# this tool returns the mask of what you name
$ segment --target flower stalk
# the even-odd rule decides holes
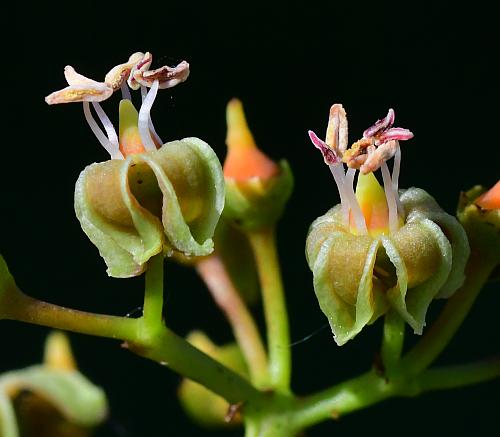
[[[265,387],[268,379],[268,362],[267,355],[261,337],[254,319],[232,282],[221,259],[216,253],[200,260],[196,265],[197,271],[207,286],[213,298],[217,304],[225,314],[232,328],[236,340],[244,356],[248,366],[252,382],[258,387]]]
[[[269,352],[269,363],[270,383],[276,390],[287,393],[290,389],[291,367],[291,354],[288,316],[276,245],[275,230],[271,228],[247,233],[251,245],[255,255],[260,281],[263,299],[263,303],[267,329],[267,337]]]

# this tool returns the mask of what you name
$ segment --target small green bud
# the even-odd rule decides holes
[[[224,175],[226,183],[226,195],[225,216],[244,230],[255,230],[270,226],[276,223],[281,216],[293,189],[293,175],[287,162],[283,160],[278,165],[257,148],[246,121],[241,102],[235,98],[227,104],[227,121],[228,129],[226,141],[228,148],[228,153],[224,165]]]
[[[210,391],[203,386],[191,380],[184,379],[180,385],[178,393],[181,404],[186,412],[194,421],[207,428],[224,427],[241,423],[241,418],[237,415],[231,418],[229,422],[226,419],[230,406],[226,400]],[[187,340],[193,345],[205,353],[244,377],[248,377],[248,370],[243,357],[239,348],[234,342],[223,346],[216,346],[202,331],[194,331],[188,335]]]
[[[18,435],[44,437],[85,437],[90,435],[91,429],[100,424],[105,418],[108,410],[106,397],[102,389],[94,385],[77,370],[67,339],[61,332],[49,335],[46,346],[45,363],[0,375],[0,436],[13,437]]]
[[[495,264],[500,264],[500,181],[495,186],[487,191],[482,186],[476,186],[470,190],[461,194],[457,212],[457,216],[467,232],[472,247],[480,252],[482,256],[486,256],[491,257]]]

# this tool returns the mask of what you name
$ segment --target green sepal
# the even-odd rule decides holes
[[[432,196],[423,190],[418,188],[413,187],[403,192],[401,196],[401,200],[408,214],[421,215],[436,223],[445,234],[451,245],[451,269],[445,284],[442,286],[437,295],[438,298],[448,298],[462,285],[465,279],[465,267],[470,255],[470,248],[468,238],[464,228],[460,222],[453,216],[444,212]]]
[[[221,166],[213,150],[202,140],[193,137],[185,139],[164,144],[159,150],[130,156],[125,160],[113,160],[88,166],[81,174],[77,182],[75,192],[75,210],[83,230],[99,250],[107,265],[109,275],[115,277],[126,277],[137,276],[145,270],[147,261],[157,253],[177,251],[186,256],[205,256],[213,251],[212,237],[224,205],[224,184]]]
[[[257,177],[244,181],[237,181],[230,178],[226,178],[226,191],[225,216],[235,224],[243,229],[248,231],[261,229],[275,224],[283,213],[286,204],[293,190],[293,174],[287,161],[283,160],[279,163],[280,170],[279,174],[268,179],[264,179]]]
[[[229,422],[225,420],[230,406],[226,400],[205,388],[205,387],[189,379],[183,379],[179,387],[178,394],[181,404],[188,415],[197,423],[207,428],[218,428],[232,426],[241,423],[241,417],[235,417]],[[192,344],[205,353],[239,374],[244,377],[248,377],[248,370],[243,356],[238,346],[234,343],[218,346],[213,343],[206,334],[200,331],[194,331],[188,335],[187,340]]]
[[[471,244],[480,256],[486,256],[491,259],[491,262],[498,267],[500,263],[500,209],[493,209],[487,210],[483,209],[474,203],[477,198],[486,191],[482,186],[476,186],[466,192],[461,194],[457,211],[457,215],[461,223],[464,227],[471,242]],[[499,275],[498,271],[493,274]]]
[[[22,391],[28,391],[34,393],[59,411],[64,418],[73,424],[84,427],[93,427],[99,424],[105,419],[108,410],[106,397],[102,389],[94,385],[90,381],[77,371],[65,371],[48,368],[42,365],[37,365],[21,370],[9,372],[0,377],[0,434],[5,437],[19,437],[19,432],[13,405],[13,399]]]

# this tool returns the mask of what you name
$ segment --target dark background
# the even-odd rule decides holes
[[[492,66],[499,49],[493,11],[478,1],[464,6],[439,2],[278,2],[231,2],[138,2],[134,4],[89,2],[63,5],[18,3],[14,20],[15,30],[4,49],[8,64],[3,83],[13,95],[4,105],[13,117],[3,127],[9,139],[2,149],[0,249],[21,288],[32,296],[79,309],[124,315],[141,304],[143,279],[119,280],[109,278],[95,248],[82,233],[73,212],[73,187],[79,173],[87,164],[107,158],[85,123],[80,105],[46,106],[44,96],[64,86],[63,67],[69,63],[84,75],[97,79],[136,50],[153,52],[158,66],[186,59],[191,63],[191,78],[179,87],[161,92],[152,112],[156,128],[165,141],[190,136],[202,137],[224,158],[225,104],[234,95],[242,99],[257,142],[272,158],[287,157],[296,176],[296,187],[279,230],[279,243],[290,311],[292,340],[298,340],[326,323],[314,297],[311,274],[304,259],[304,241],[309,223],[339,200],[334,182],[305,134],[309,128],[324,133],[330,104],[341,101],[348,112],[351,142],[392,106],[396,111],[396,125],[412,129],[416,137],[404,145],[400,187],[417,186],[428,190],[449,213],[454,211],[459,192],[477,183],[491,185],[498,179],[498,72]],[[112,417],[98,435],[113,437],[206,435],[185,417],[175,398],[179,377],[156,364],[131,355],[113,341],[74,335],[70,336],[82,371],[108,392]],[[425,395],[417,399],[391,400],[331,423],[323,424],[306,433],[311,436],[382,431],[386,435],[491,435],[498,430],[499,381],[468,388]],[[327,329],[292,349],[295,361],[293,384],[296,393],[307,393],[364,371],[370,366],[379,344],[381,326],[379,322],[342,348],[336,346]],[[218,342],[230,341],[230,330],[192,270],[169,264],[166,278],[168,323],[182,336],[194,328],[204,329]],[[466,362],[499,352],[498,315],[500,300],[497,288],[487,287],[440,363]],[[39,362],[47,329],[3,320],[0,324],[0,372]],[[102,105],[116,122],[117,97]],[[435,314],[441,303],[434,304],[429,318]]]

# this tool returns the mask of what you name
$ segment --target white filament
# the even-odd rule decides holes
[[[349,203],[347,198],[345,194],[345,190],[344,186],[345,182],[345,176],[342,163],[338,164],[333,164],[329,165],[330,170],[333,176],[337,186],[339,192],[341,203],[344,226],[349,227]]]
[[[401,150],[399,145],[399,141],[396,140],[396,151],[394,156],[394,160],[392,174],[392,185],[395,195],[397,207],[398,214],[402,216],[404,215],[404,210],[401,202],[399,198],[399,180],[401,161]]]
[[[149,116],[149,127],[150,131],[153,136],[154,140],[156,140],[156,143],[161,145],[164,143],[163,142],[157,133],[154,127],[151,116]],[[147,95],[147,88],[143,85],[142,84],[140,88],[141,90],[141,96],[143,102]]]
[[[338,187],[341,199],[344,216],[347,222],[347,227],[349,224],[349,211],[353,212],[352,213],[356,228],[359,234],[367,234],[367,229],[365,220],[358,202],[355,196],[353,188],[353,181],[355,172],[348,171],[348,178],[344,173],[343,164],[339,165],[329,165],[330,169]],[[346,207],[343,207],[345,203]]]
[[[93,116],[91,112],[89,102],[83,102],[84,115],[92,131],[102,145],[110,155],[112,159],[124,159],[119,149],[117,137],[116,140],[116,144],[110,141],[110,140],[104,133],[98,125]],[[114,135],[116,138],[116,133],[113,128]],[[99,107],[103,113],[102,109],[99,104]]]
[[[158,80],[155,80],[149,92],[145,94],[146,90],[141,87],[141,94],[143,99],[139,114],[138,127],[141,140],[146,150],[156,150],[156,145],[151,137],[151,133],[162,145],[162,141],[156,133],[154,129],[150,115],[150,111],[156,97],[159,85]]]
[[[353,191],[353,187],[354,179],[356,173],[356,169],[352,168],[348,168],[346,172],[346,176],[344,182],[345,186],[345,190],[349,190]],[[347,215],[347,223],[349,223],[349,215]],[[349,197],[348,194],[347,197]]]
[[[123,81],[121,85],[121,89],[122,99],[129,100],[131,101],[132,100],[131,96],[130,89],[129,89],[126,81]]]
[[[396,201],[396,196],[390,174],[389,169],[386,162],[383,162],[381,167],[383,179],[385,193],[388,207],[389,217],[389,224],[390,232],[393,233],[397,231],[399,227],[397,206]]]

